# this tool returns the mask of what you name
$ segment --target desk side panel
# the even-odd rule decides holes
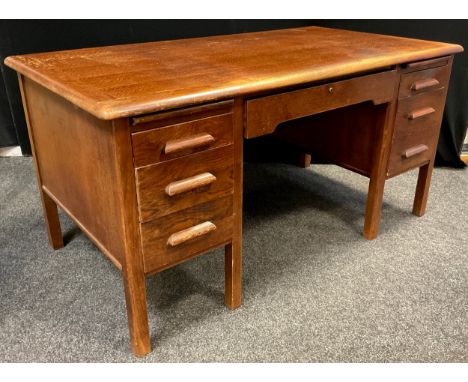
[[[25,105],[29,113],[30,133],[35,146],[35,154],[43,190],[74,220],[87,235],[111,260],[120,269],[122,261],[122,243],[118,200],[116,186],[114,138],[111,122],[100,120],[27,78],[20,76],[24,95]]]

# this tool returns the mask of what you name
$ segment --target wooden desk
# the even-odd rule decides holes
[[[106,47],[9,57],[4,62],[18,73],[50,243],[55,250],[64,245],[56,206],[61,207],[83,231],[122,272],[124,283],[132,348],[135,354],[143,355],[151,351],[146,302],[145,277],[219,246],[225,246],[225,303],[230,309],[241,305],[242,187],[243,139],[272,133],[308,154],[324,156],[334,163],[370,177],[363,235],[370,240],[377,236],[385,179],[414,168],[420,167],[413,212],[420,217],[425,212],[430,180],[453,56],[463,48],[457,45],[312,27],[307,28],[182,40]]]

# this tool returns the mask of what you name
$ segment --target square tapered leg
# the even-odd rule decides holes
[[[40,194],[41,194],[42,203],[43,207],[46,226],[50,246],[55,250],[62,248],[64,245],[60,222],[58,212],[57,204],[50,197],[47,193],[41,190]]]
[[[242,285],[242,251],[241,242],[235,242],[225,246],[225,305],[231,309],[235,309],[241,305]]]
[[[420,217],[425,214],[430,185],[431,178],[434,164],[433,160],[431,162],[419,168],[419,172],[416,190],[414,199],[413,208],[413,214]]]

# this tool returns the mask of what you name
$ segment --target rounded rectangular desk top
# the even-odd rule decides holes
[[[99,118],[106,120],[160,111],[241,96],[258,92],[330,79],[404,63],[452,54],[464,51],[459,45],[350,31],[315,27],[302,28],[145,43],[111,46],[7,57],[5,64]]]

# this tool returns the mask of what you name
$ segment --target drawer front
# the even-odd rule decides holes
[[[414,71],[433,68],[447,65],[449,64],[451,60],[450,56],[444,56],[446,57],[441,57],[430,59],[419,61],[412,62],[405,64],[401,65],[409,71]]]
[[[232,241],[233,229],[233,201],[232,196],[228,196],[192,207],[150,222],[142,223],[140,227],[145,273],[150,273],[180,262],[201,253]]]
[[[402,74],[399,91],[399,99],[403,98],[447,87],[450,75],[450,65],[446,65],[444,66]]]
[[[246,120],[245,137],[250,138],[272,133],[280,123],[291,120],[327,111],[368,101],[379,104],[391,101],[394,94],[397,78],[396,71],[387,71],[379,73],[308,88],[253,99],[246,101]]]
[[[398,101],[398,108],[395,123],[395,128],[389,162],[388,171],[388,176],[396,175],[402,172],[418,166],[432,159],[437,145],[442,117],[444,108],[445,94],[445,89],[440,89],[436,91],[418,95]]]
[[[132,134],[132,140],[134,160],[135,167],[140,167],[188,155],[193,153],[202,151],[227,145],[233,143],[233,122],[232,113],[223,114],[158,128],[137,132]]]
[[[227,146],[144,167],[135,169],[140,222],[144,222],[202,203],[233,193],[234,159],[233,145]]]

